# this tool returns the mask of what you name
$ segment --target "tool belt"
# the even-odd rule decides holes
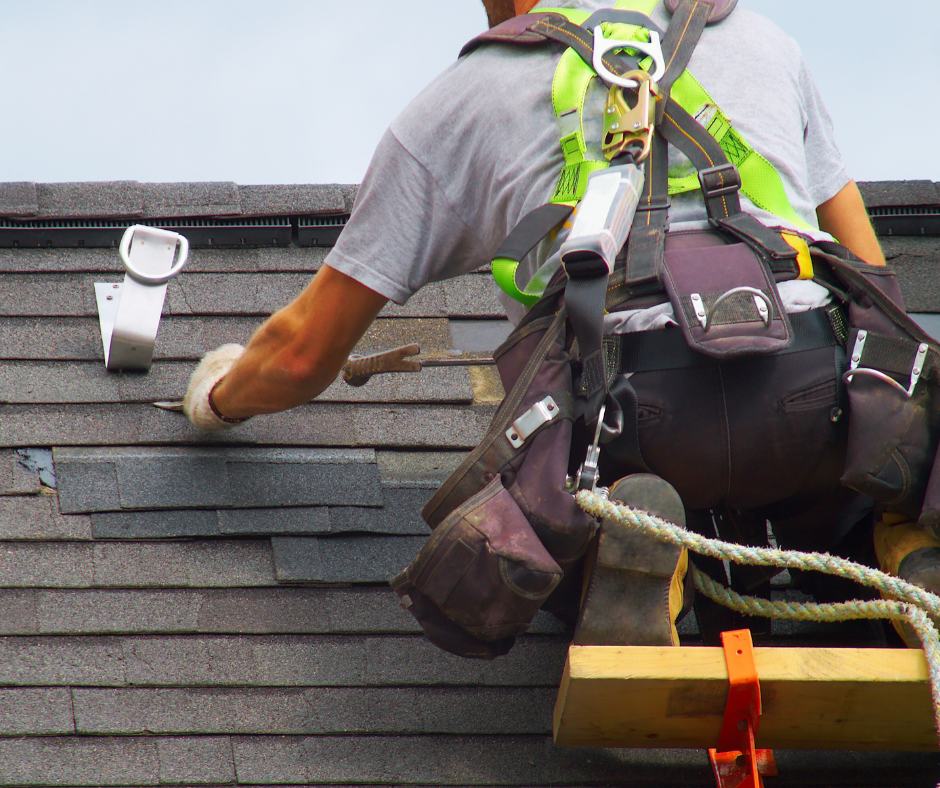
[[[670,32],[704,28],[707,4],[683,1],[663,42],[671,67],[661,82],[663,122],[653,134],[652,108],[643,144],[614,151],[647,156],[645,190],[628,240],[610,271],[589,256],[577,256],[578,266],[559,273],[495,355],[506,395],[483,440],[425,506],[422,515],[434,532],[413,563],[392,581],[393,588],[433,642],[448,652],[487,659],[506,653],[540,608],[567,618],[580,599],[580,566],[599,525],[574,502],[578,488],[596,489],[632,472],[652,472],[674,484],[688,510],[723,506],[743,510],[828,494],[844,485],[891,509],[940,530],[940,462],[932,474],[940,433],[940,347],[906,316],[893,270],[867,265],[837,243],[818,243],[790,231],[766,227],[740,208],[741,177],[716,140],[668,96],[668,83],[683,71],[695,41]],[[711,232],[667,234],[666,141],[682,149],[697,168]],[[561,17],[516,18],[492,40],[530,44],[563,34],[590,63],[590,35]],[[524,217],[496,257],[517,262],[571,210],[554,203]],[[777,285],[795,279],[812,279],[833,294],[830,305],[788,316]],[[603,333],[621,312],[668,303],[677,325],[638,333]],[[620,75],[634,67],[609,53],[604,66]]]

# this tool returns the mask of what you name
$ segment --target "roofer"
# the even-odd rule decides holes
[[[322,268],[298,299],[263,323],[245,348],[231,344],[208,354],[193,375],[186,398],[186,415],[202,430],[226,429],[254,416],[302,405],[326,389],[388,299],[402,304],[424,284],[464,274],[499,258],[504,288],[526,304],[503,297],[509,318],[517,324],[542,292],[562,283],[560,249],[578,216],[513,261],[504,240],[527,215],[558,226],[584,194],[591,174],[608,167],[601,147],[618,134],[605,116],[637,111],[643,89],[653,100],[656,125],[668,137],[669,196],[665,192],[665,140],[649,132],[645,151],[625,143],[611,164],[646,163],[645,193],[628,245],[619,258],[621,298],[606,301],[628,306],[604,319],[605,335],[618,341],[618,358],[647,359],[628,369],[619,359],[616,378],[588,374],[591,359],[571,348],[575,336],[584,350],[590,327],[563,334],[559,351],[575,358],[574,404],[557,406],[568,424],[556,490],[562,496],[572,436],[609,433],[600,476],[606,483],[631,472],[610,494],[672,520],[771,522],[781,546],[864,555],[872,542],[872,501],[857,490],[876,496],[892,486],[881,465],[856,469],[852,490],[840,485],[846,462],[845,342],[865,342],[846,292],[865,287],[823,275],[824,259],[841,271],[833,238],[872,267],[885,262],[859,193],[839,156],[828,115],[797,45],[768,20],[724,0],[619,1],[615,8],[650,15],[645,26],[635,18],[595,16],[614,0],[484,0],[492,30],[424,90],[384,134],[361,187],[353,214]],[[527,505],[523,454],[518,453],[457,496],[438,496],[424,513],[431,524],[464,522],[469,511],[500,511],[503,525],[513,519],[505,501],[522,508],[537,536],[528,555],[513,558],[531,580],[535,553],[544,546],[545,588],[513,596],[540,604],[567,587],[568,598],[547,607],[568,614],[582,558],[592,549],[596,565],[576,635],[578,642],[677,643],[674,624],[686,590],[684,552],[602,528],[600,540],[593,539],[594,524],[569,527]],[[396,581],[396,589],[436,643],[472,657],[502,654],[527,623],[515,602],[481,615],[471,587],[438,587],[418,570],[448,564],[429,553]],[[921,457],[919,504],[895,507],[878,529],[879,557],[893,571],[930,585],[937,540],[915,524],[934,455],[930,446]],[[610,80],[580,75],[591,60],[591,31],[595,53],[606,38],[661,45],[669,58],[659,83],[633,70],[635,87],[618,106]],[[726,320],[720,304],[743,290],[702,291],[701,259],[721,270],[731,247],[760,282]],[[602,62],[619,69],[627,59],[653,70],[642,49],[616,48]],[[774,353],[734,364],[778,329]],[[735,169],[695,150],[715,152],[741,169],[740,215]],[[717,325],[736,343],[733,353],[712,342]],[[656,358],[687,359],[656,366],[642,344],[652,337]],[[635,621],[622,622],[624,596],[631,598]],[[612,410],[624,412],[626,426],[605,423]],[[860,372],[850,378],[857,389],[873,383]],[[879,313],[898,309],[874,293]],[[506,421],[532,415],[529,401]],[[671,10],[683,18],[684,29],[670,28]],[[685,32],[696,27],[701,41],[686,44]],[[581,85],[566,98],[559,84]],[[541,465],[532,477],[554,478]],[[550,202],[558,213],[536,211]]]

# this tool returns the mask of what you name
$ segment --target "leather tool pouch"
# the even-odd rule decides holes
[[[745,355],[770,355],[788,347],[792,339],[792,330],[778,293],[773,275],[760,257],[743,242],[694,248],[667,249],[664,258],[664,284],[679,323],[690,347],[713,358],[726,360]]]
[[[890,510],[916,520],[921,516],[922,507],[935,517],[940,508],[940,478],[935,490],[925,503],[929,480],[940,437],[936,375],[936,344],[903,311],[902,300],[895,274],[892,269],[844,262],[834,272],[850,289],[848,319],[850,330],[846,347],[851,367],[845,375],[850,415],[846,465],[842,478],[845,486],[869,496]]]
[[[547,304],[547,316],[528,321],[519,327],[496,353],[498,369],[507,394],[484,439],[426,505],[422,515],[434,531],[412,564],[392,581],[393,588],[433,642],[445,650],[463,656],[488,659],[505,653],[562,581],[566,569],[585,553],[597,527],[595,520],[581,510],[565,488],[572,437],[573,407],[571,357],[567,351],[564,308],[555,316],[558,303]]]
[[[533,616],[561,580],[562,571],[538,539],[525,516],[497,476],[482,490],[451,513],[437,528],[404,574],[444,615],[474,637],[490,641],[513,637],[526,631]]]

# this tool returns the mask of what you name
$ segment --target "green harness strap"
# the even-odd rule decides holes
[[[740,173],[743,194],[756,206],[804,230],[813,229],[792,209],[779,174],[770,162],[751,147],[691,73],[687,69],[672,85],[671,97],[687,112],[698,120],[717,142]],[[606,159],[590,158],[584,134],[583,114],[587,91],[597,73],[571,48],[563,53],[556,70],[552,86],[552,100],[560,131],[560,142],[565,161],[551,203],[575,206],[583,196],[590,173],[610,166]],[[520,262],[504,258],[495,258],[492,265],[495,280],[503,291],[526,306],[532,306],[542,294],[519,290],[514,277]],[[638,26],[604,23],[605,35],[623,40],[647,40],[646,30]],[[660,0],[617,0],[614,8],[639,12],[649,16]],[[686,177],[669,179],[669,195],[695,191],[701,187],[695,174]],[[546,9],[532,12],[561,14],[577,25],[588,19],[589,13],[570,9]]]
[[[593,172],[610,167],[606,158],[589,158],[583,126],[583,109],[588,89],[596,74],[572,48],[563,53],[555,73],[552,86],[552,102],[561,133],[560,142],[565,161],[555,190],[550,202],[575,207],[585,192],[589,175]],[[511,297],[529,307],[536,304],[542,293],[519,289],[514,276],[520,262],[508,258],[498,257],[492,261],[493,276],[498,286]],[[641,40],[645,32],[641,26],[603,23],[605,33],[621,40]],[[660,0],[617,0],[614,7],[618,9],[639,11],[648,17]],[[562,15],[575,24],[581,24],[591,16],[589,12],[570,9],[546,9],[536,9],[531,13],[554,13]]]

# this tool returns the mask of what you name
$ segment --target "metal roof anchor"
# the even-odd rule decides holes
[[[181,272],[188,258],[189,244],[185,237],[177,233],[153,227],[135,225],[128,228],[122,238],[119,248],[120,255],[127,271],[123,284],[95,282],[95,290],[105,363],[108,370],[149,370],[152,365],[152,356],[168,282]]]

